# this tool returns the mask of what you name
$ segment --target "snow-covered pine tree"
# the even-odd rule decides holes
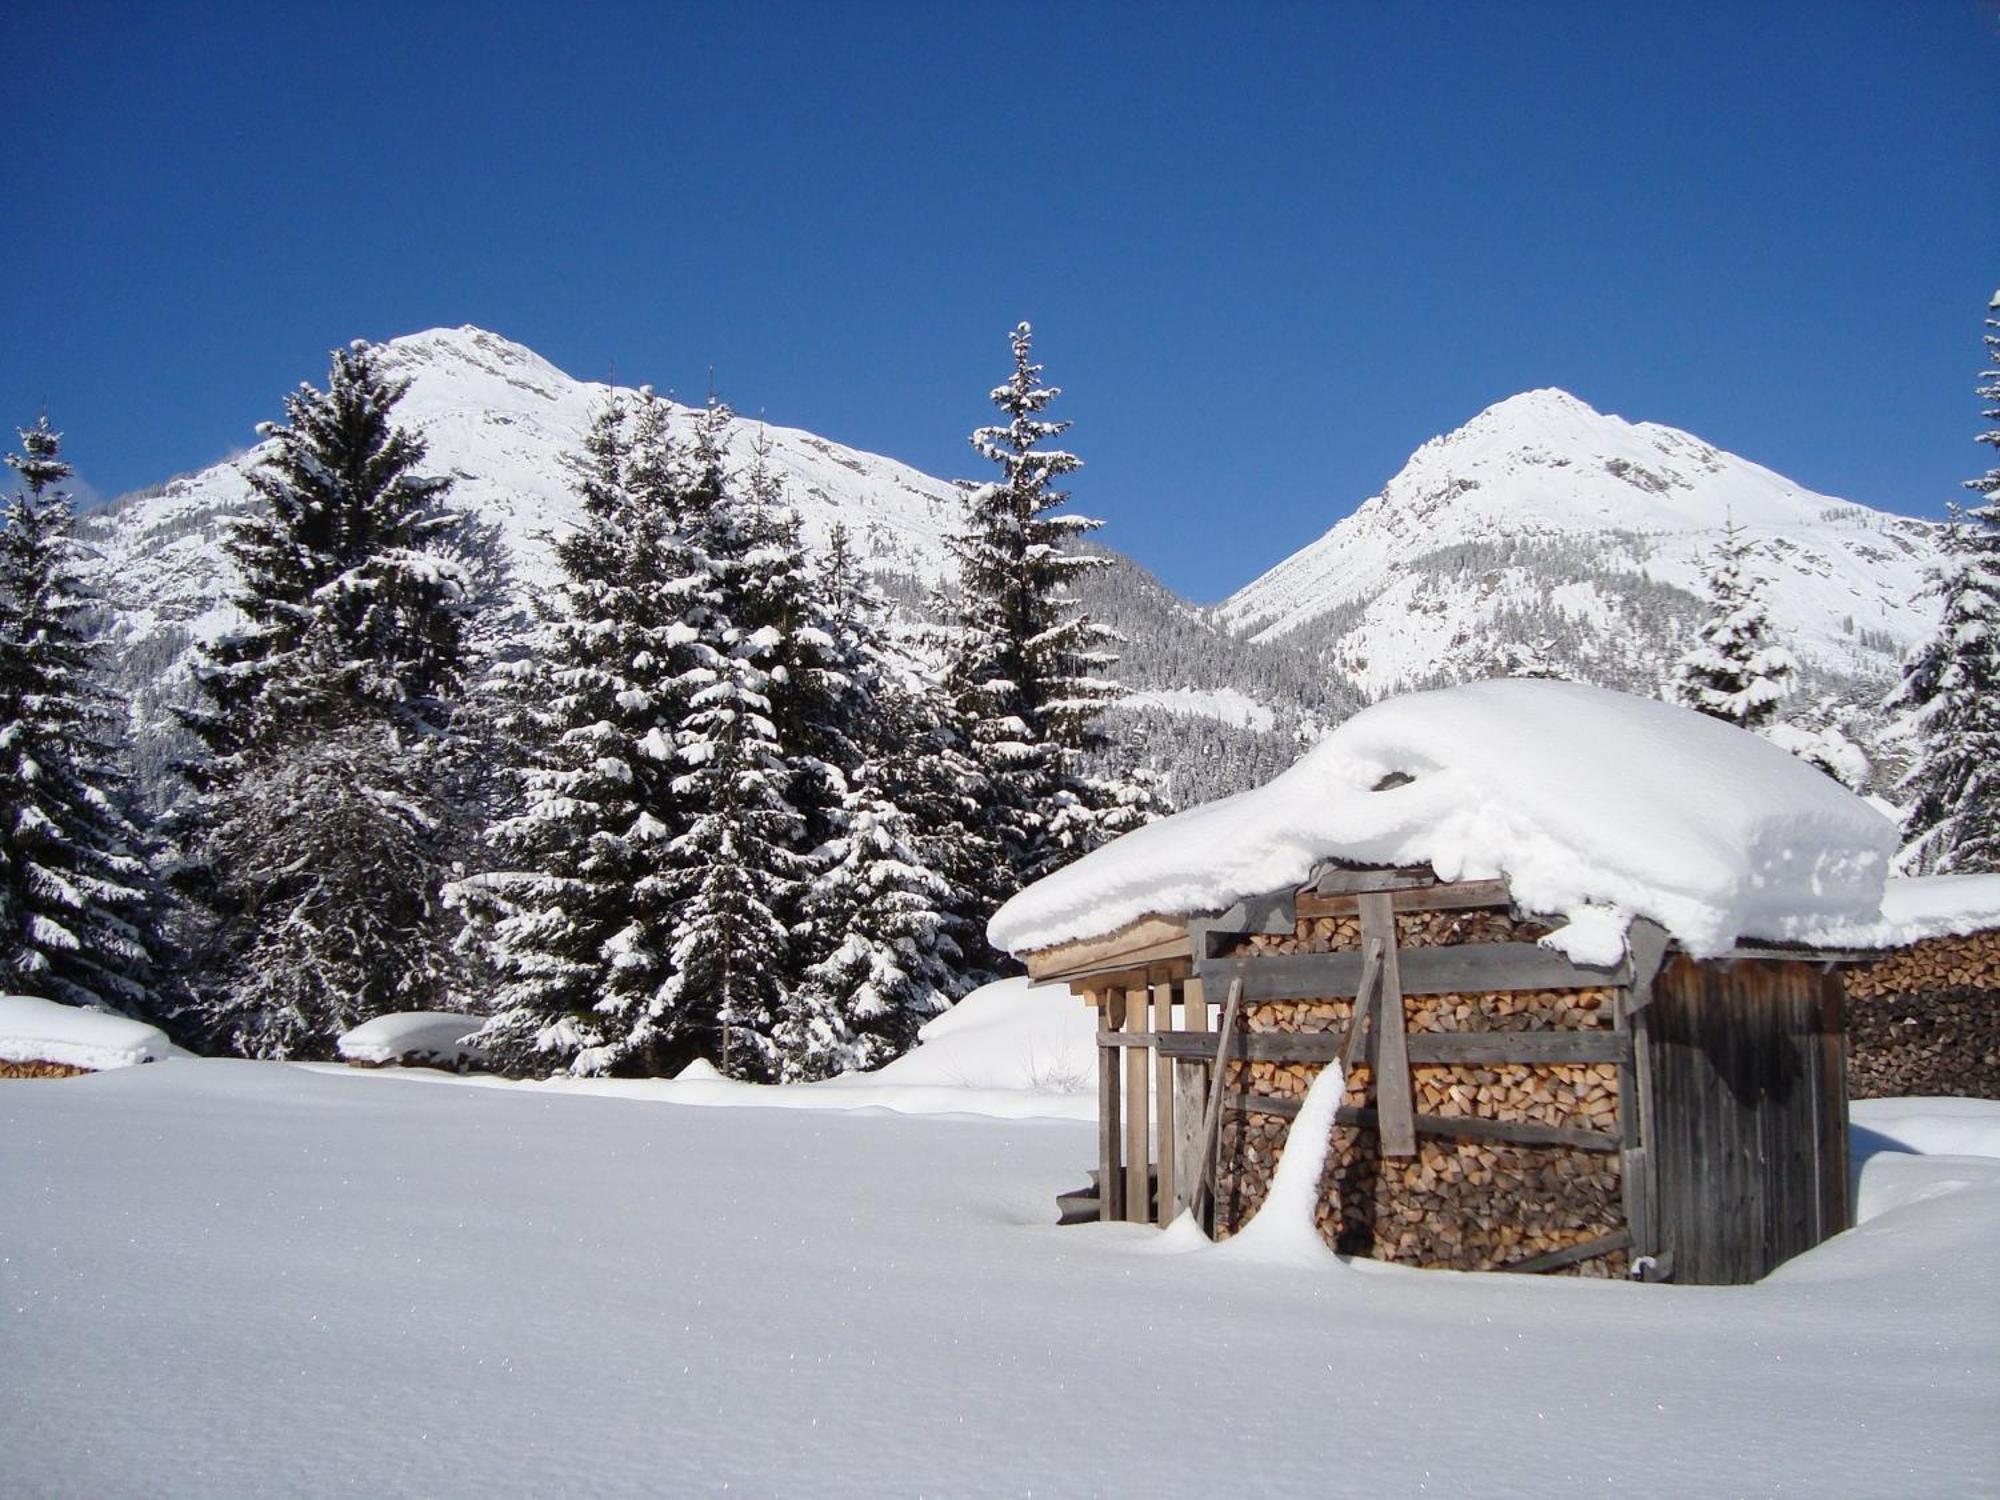
[[[1094,718],[1120,691],[1101,675],[1115,658],[1103,649],[1111,634],[1078,611],[1067,586],[1085,573],[1108,566],[1107,559],[1075,553],[1069,545],[1101,524],[1081,516],[1055,514],[1068,497],[1055,484],[1082,464],[1074,455],[1045,445],[1070,425],[1041,415],[1061,390],[1040,383],[1041,367],[1031,361],[1031,328],[1024,322],[1011,335],[1014,374],[990,395],[1007,420],[974,432],[974,449],[1000,467],[1002,478],[971,494],[965,530],[952,540],[960,571],[959,634],[948,682],[986,782],[984,835],[997,854],[981,893],[989,910],[1016,890],[1068,862],[1098,842],[1092,819],[1098,798],[1079,773],[1080,753],[1092,742]]]
[[[1751,731],[1762,729],[1774,720],[1779,705],[1791,689],[1796,664],[1789,652],[1772,640],[1772,624],[1762,599],[1762,581],[1745,568],[1750,551],[1743,529],[1731,520],[1706,569],[1710,611],[1696,642],[1679,663],[1672,693],[1676,702]]]
[[[834,527],[818,574],[815,667],[824,681],[816,703],[831,723],[816,736],[822,755],[836,755],[842,793],[838,806],[822,810],[828,833],[813,854],[814,873],[804,892],[794,938],[805,969],[789,990],[777,1039],[785,1078],[796,1081],[881,1065],[912,1046],[918,1027],[962,991],[961,949],[952,936],[957,891],[930,863],[940,829],[928,827],[912,807],[931,801],[931,726],[925,722],[924,684],[888,647],[886,600],[860,576],[845,528]]]
[[[1909,656],[1902,680],[1886,706],[1915,714],[1919,754],[1903,788],[1912,798],[1904,823],[1903,867],[1912,873],[2000,872],[2000,466],[1966,483],[1982,499],[1965,513],[1953,510],[1933,588],[1943,601],[1939,629]],[[1985,340],[1989,360],[1976,391],[1986,404],[1981,416],[1990,424],[1975,440],[2000,450],[2000,317],[1988,316]],[[1990,308],[2000,312],[2000,293],[1996,293]]]
[[[686,820],[677,792],[674,735],[685,712],[690,671],[713,658],[689,622],[708,610],[713,586],[705,558],[681,531],[693,474],[670,433],[666,402],[642,389],[635,413],[615,399],[597,413],[572,470],[583,522],[554,549],[563,573],[529,656],[506,670],[506,691],[527,759],[519,770],[519,810],[495,823],[490,836],[499,868],[457,887],[456,899],[486,914],[503,983],[481,1035],[500,1065],[518,1071],[657,1073],[670,1065],[660,992],[669,975],[674,925],[671,845]]]
[[[0,518],[0,990],[143,1015],[155,1001],[151,943],[152,886],[136,832],[119,805],[122,782],[110,743],[116,714],[95,679],[96,653],[81,624],[86,604],[70,566],[71,511],[63,483],[72,470],[60,457],[60,439],[45,417],[20,433],[23,451],[6,459],[23,483]]]
[[[238,522],[227,547],[244,580],[236,602],[249,624],[217,644],[197,677],[209,702],[188,720],[212,753],[195,774],[214,928],[196,980],[212,1035],[255,1056],[326,1056],[341,1030],[382,1011],[436,1007],[450,961],[441,899],[449,818],[442,804],[454,705],[462,689],[464,619],[472,603],[462,565],[450,556],[462,519],[442,502],[449,480],[420,476],[424,442],[392,421],[405,386],[384,375],[369,344],[334,351],[327,391],[305,385],[286,399],[286,421],[263,429],[274,450],[250,475],[263,509]]]

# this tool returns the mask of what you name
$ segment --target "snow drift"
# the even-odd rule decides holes
[[[1521,906],[1572,921],[1547,941],[1581,962],[1613,963],[1633,916],[1656,919],[1696,956],[1713,955],[1741,937],[1806,940],[1837,926],[1880,921],[1885,879],[1898,836],[1891,821],[1824,775],[1758,737],[1679,707],[1577,684],[1498,679],[1390,700],[1357,714],[1266,787],[1193,809],[1130,834],[1020,893],[994,916],[988,931],[994,944],[1015,954],[1114,931],[1146,915],[1220,911],[1243,897],[1300,884],[1328,859],[1371,865],[1431,865],[1444,880],[1507,877]]]

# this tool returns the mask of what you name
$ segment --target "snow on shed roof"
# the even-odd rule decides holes
[[[1135,831],[1017,894],[993,917],[988,934],[998,947],[1018,954],[1114,931],[1144,916],[1214,912],[1249,896],[1301,884],[1327,859],[1382,866],[1430,864],[1443,879],[1507,878],[1520,905],[1572,919],[1551,942],[1585,963],[1615,962],[1631,917],[1653,917],[1697,956],[1719,953],[1740,937],[1806,941],[1833,925],[1877,920],[1898,832],[1890,820],[1817,770],[1756,736],[1682,708],[1579,684],[1497,679],[1387,700],[1347,720],[1286,772],[1259,789],[1204,805]],[[1412,780],[1374,791],[1394,772]]]
[[[151,1025],[116,1014],[62,1004],[39,997],[0,994],[0,1061],[15,1063],[41,1062],[93,1070],[105,1070],[163,1059],[177,1052],[163,1032]]]
[[[1802,940],[1838,947],[1882,948],[1899,947],[1931,937],[1960,936],[2000,929],[2000,874],[1957,874],[1888,879],[1879,915],[1859,922],[1828,922],[1823,928],[1802,934]]]

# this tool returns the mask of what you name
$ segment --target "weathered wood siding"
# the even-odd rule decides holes
[[[1655,982],[1653,1002],[1637,1013],[1638,1059],[1650,1097],[1647,1148],[1659,1221],[1652,1228],[1678,1282],[1705,1284],[1747,1284],[1848,1225],[1845,1079],[1839,978],[1810,964],[1751,961],[1702,965],[1680,956],[1670,961]]]

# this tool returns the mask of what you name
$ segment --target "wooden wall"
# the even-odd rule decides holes
[[[1749,960],[1702,964],[1676,956],[1655,979],[1652,1002],[1637,1013],[1639,1068],[1646,1099],[1645,1143],[1652,1171],[1656,1240],[1678,1283],[1735,1284],[1751,1282],[1848,1225],[1847,1117],[1839,976],[1810,963]]]

